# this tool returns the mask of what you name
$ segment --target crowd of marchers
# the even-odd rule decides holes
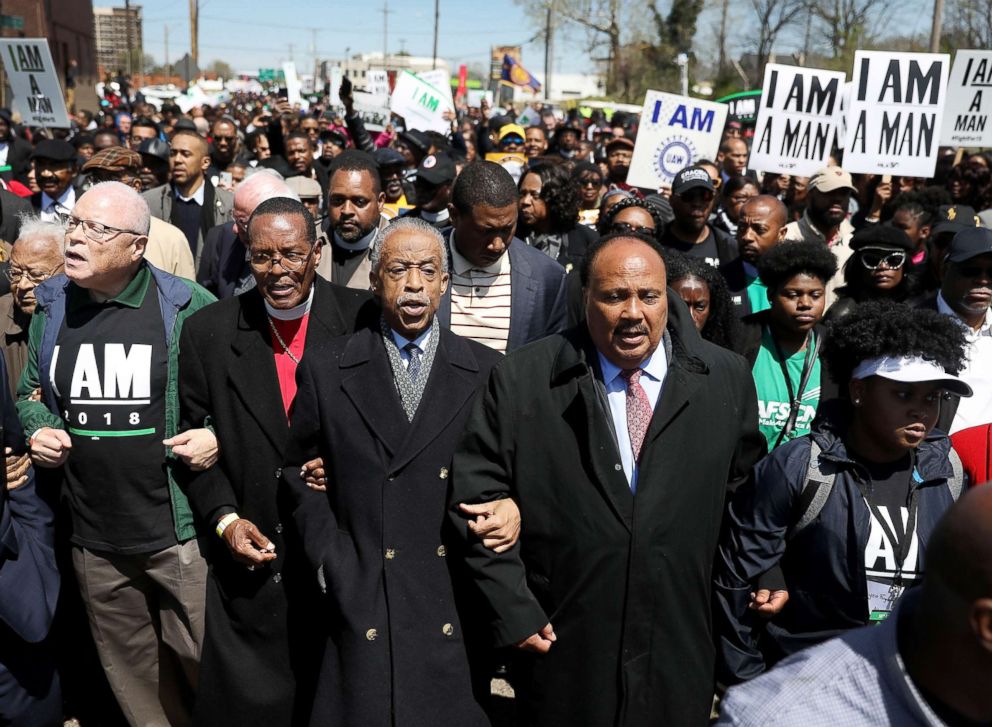
[[[992,488],[992,265],[992,154],[942,151],[931,179],[848,173],[840,152],[810,178],[753,172],[748,168],[749,130],[732,120],[714,160],[698,160],[658,190],[628,184],[638,117],[458,104],[447,133],[365,125],[348,85],[305,111],[276,96],[243,95],[189,112],[127,96],[116,111],[75,111],[71,130],[31,129],[0,109],[0,390],[6,466],[0,489],[0,724],[46,727],[74,717],[82,725],[486,725],[506,710],[490,687],[497,674],[513,687],[513,725],[678,725],[992,724]]]

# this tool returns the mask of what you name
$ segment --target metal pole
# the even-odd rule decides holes
[[[929,48],[931,53],[937,53],[940,48],[940,40],[942,24],[942,19],[944,0],[935,0],[934,5],[931,34],[930,39],[930,46]]]
[[[132,47],[131,20],[130,0],[125,0],[125,28],[126,34],[127,56],[126,66],[128,82],[130,85],[130,81],[133,71],[132,64],[133,60],[132,56],[133,52]]]
[[[432,69],[436,69],[437,65],[438,40],[439,26],[439,8],[440,0],[435,0],[434,34],[433,39],[433,54]]]
[[[171,82],[172,71],[170,61],[169,63],[168,36],[169,31],[167,24],[164,27],[164,37],[165,59],[165,64],[167,75],[166,84],[172,83]]]
[[[684,96],[688,96],[688,55],[684,53],[679,53],[676,59],[676,62],[680,69],[680,76],[681,94]]]
[[[384,23],[383,32],[384,42],[383,49],[383,65],[385,69],[387,67],[388,45],[388,16],[389,12],[388,7],[388,0],[385,0],[383,10],[382,9]]]
[[[193,63],[198,69],[198,0],[189,0],[190,14],[191,51],[190,56]],[[192,77],[192,71],[189,75]]]
[[[549,0],[546,10],[545,45],[544,73],[545,75],[544,94],[546,99],[551,99],[551,67],[553,58],[552,51],[552,5]]]

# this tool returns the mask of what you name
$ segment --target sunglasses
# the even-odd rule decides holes
[[[901,251],[878,251],[864,250],[861,254],[861,261],[865,268],[872,270],[878,269],[884,265],[888,270],[895,270],[900,268],[904,265],[906,258],[906,253]]]
[[[650,227],[635,225],[624,222],[614,222],[609,229],[610,233],[631,234],[643,234],[652,237],[655,233],[655,229]]]

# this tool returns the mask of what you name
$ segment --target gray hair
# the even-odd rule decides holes
[[[252,177],[260,175],[271,176],[281,181],[286,178],[276,170],[272,168],[258,166],[252,167],[246,167],[245,176],[245,181]]]
[[[395,218],[390,224],[378,232],[371,248],[369,258],[372,269],[378,271],[382,250],[387,242],[392,236],[405,231],[421,233],[429,237],[437,244],[440,256],[442,273],[448,273],[448,257],[444,237],[438,229],[429,223],[419,218],[407,217]]]
[[[57,249],[60,254],[65,244],[66,225],[63,221],[43,221],[39,215],[32,213],[25,213],[19,216],[20,226],[19,234],[15,243],[22,242],[35,245],[46,243]]]
[[[149,231],[151,214],[147,203],[139,193],[129,186],[117,181],[108,181],[93,185],[83,196],[96,195],[109,195],[117,197],[120,202],[119,209],[126,218],[120,227],[142,235],[147,235]]]

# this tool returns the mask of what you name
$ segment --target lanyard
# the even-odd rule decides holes
[[[777,447],[795,428],[803,394],[807,386],[813,370],[819,347],[819,339],[812,330],[806,336],[806,351],[801,375],[798,387],[798,391],[794,392],[786,358],[783,353],[773,332],[768,330],[775,349],[776,357],[781,368],[786,385],[790,404],[789,415],[772,448]]]
[[[915,464],[915,452],[912,461],[910,488],[911,488],[909,511],[903,539],[898,545],[896,556],[896,572],[893,579],[895,585],[902,585],[902,573],[911,547],[913,535],[915,531],[917,518],[919,489],[916,485],[922,481]],[[866,494],[865,500],[872,515],[879,525],[892,546],[896,547],[897,541],[896,534],[882,514],[881,510],[871,497]]]

